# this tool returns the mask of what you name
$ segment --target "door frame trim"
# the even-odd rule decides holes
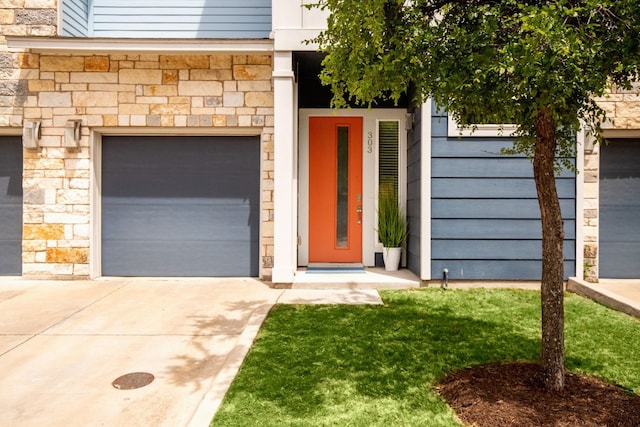
[[[354,109],[341,110],[325,109],[299,109],[298,130],[299,149],[298,154],[298,237],[297,266],[307,266],[309,262],[309,236],[308,232],[309,222],[309,122],[309,117],[363,117],[363,133],[362,191],[363,198],[362,243],[362,263],[366,266],[375,266],[375,255],[376,249],[381,252],[375,232],[375,211],[377,180],[378,139],[377,130],[377,124],[379,120],[399,120],[400,163],[400,187],[406,186],[406,146],[407,142],[406,121],[406,109],[401,108],[393,109]],[[373,148],[371,152],[367,152],[368,136],[370,131],[373,138]],[[401,202],[406,203],[405,196]]]

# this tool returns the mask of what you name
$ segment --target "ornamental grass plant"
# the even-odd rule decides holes
[[[394,191],[381,191],[379,196],[378,215],[378,226],[377,228],[379,239],[385,248],[395,248],[402,247],[407,237],[407,223],[404,214],[400,208],[397,196]]]

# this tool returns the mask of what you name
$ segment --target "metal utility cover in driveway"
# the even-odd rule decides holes
[[[21,275],[22,263],[22,206],[23,202],[22,181],[22,173],[23,151],[20,137],[0,137],[0,275]]]
[[[102,151],[102,275],[110,276],[257,276],[259,266],[260,150],[258,137],[188,137],[112,136],[103,138]]]

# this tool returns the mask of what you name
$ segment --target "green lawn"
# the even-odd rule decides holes
[[[459,426],[452,412],[434,391],[433,384],[450,372],[466,367],[502,361],[534,361],[538,358],[540,342],[539,292],[511,290],[456,290],[425,289],[412,291],[383,291],[384,306],[276,306],[271,312],[212,425],[222,426]],[[640,395],[640,321],[568,293],[565,301],[567,366],[569,370],[596,376]]]

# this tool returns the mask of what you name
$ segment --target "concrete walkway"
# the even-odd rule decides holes
[[[272,289],[255,279],[141,279],[53,282],[1,279],[0,284],[0,426],[208,426],[271,307],[276,303],[301,303],[382,304],[376,290],[293,290]],[[152,382],[140,388],[122,389],[146,378],[153,378]],[[113,381],[126,374],[135,380],[114,386]]]

